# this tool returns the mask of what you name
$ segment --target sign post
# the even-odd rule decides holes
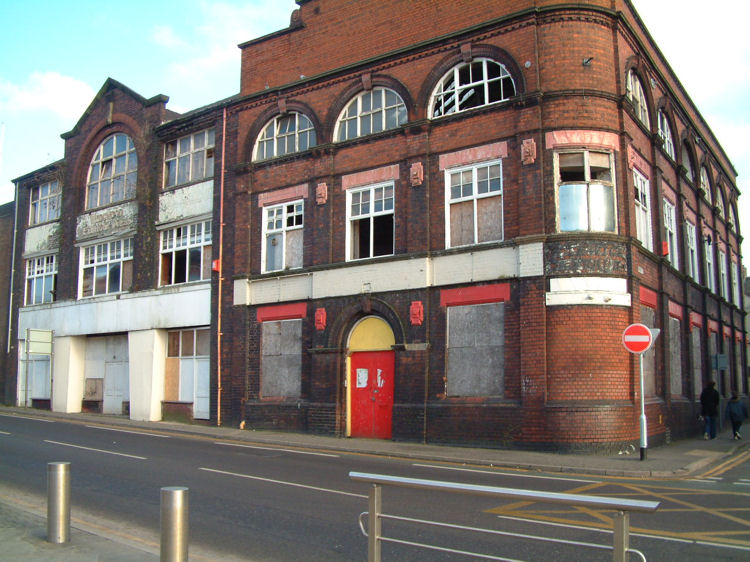
[[[653,330],[643,324],[635,323],[630,325],[624,330],[622,338],[623,345],[629,352],[639,355],[640,373],[640,461],[646,460],[647,444],[647,422],[645,412],[644,389],[644,378],[643,355],[653,344],[660,331],[655,329]]]

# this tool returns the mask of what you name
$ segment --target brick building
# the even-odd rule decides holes
[[[134,419],[157,420],[170,415],[199,419],[209,419],[211,256],[216,107],[206,107],[182,116],[166,109],[166,95],[146,99],[114,80],[108,78],[72,131],[61,135],[65,141],[64,159],[16,179],[18,215],[15,254],[13,345],[9,394],[17,404],[70,412],[92,411],[129,416]]]
[[[288,28],[242,44],[241,91],[233,97],[179,116],[167,109],[164,95],[147,99],[109,78],[65,141],[64,159],[16,179],[18,209],[8,390],[17,403],[66,411],[94,410],[146,419],[173,417],[352,436],[538,448],[612,448],[639,439],[639,362],[620,343],[624,327],[637,321],[662,331],[645,358],[644,396],[651,444],[696,433],[697,398],[704,383],[715,378],[722,394],[747,391],[736,173],[717,140],[681,86],[628,0],[450,2],[298,0]]]
[[[620,343],[625,326],[639,321],[662,332],[645,359],[645,401],[651,443],[696,433],[697,396],[707,380],[716,379],[722,393],[747,392],[735,170],[627,0],[420,2],[393,0],[367,4],[334,0],[300,0],[288,28],[242,45],[241,93],[227,105],[227,161],[224,191],[214,219],[228,226],[223,239],[222,286],[217,288],[217,415],[225,422],[353,436],[555,448],[609,448],[637,440],[640,392],[638,362]]]

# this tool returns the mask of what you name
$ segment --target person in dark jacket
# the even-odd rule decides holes
[[[713,439],[716,437],[717,425],[717,420],[719,413],[719,405],[720,397],[718,392],[715,387],[715,381],[710,381],[701,393],[700,400],[702,408],[702,415],[705,421],[704,432],[704,439]]]
[[[727,404],[726,409],[726,418],[732,423],[733,439],[741,439],[740,430],[742,423],[748,416],[746,405],[740,401],[737,394],[733,392],[731,399]]]

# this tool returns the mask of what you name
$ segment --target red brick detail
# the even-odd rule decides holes
[[[257,320],[259,322],[306,318],[307,314],[307,303],[294,303],[292,304],[287,304],[259,307],[256,312]]]
[[[315,310],[315,326],[317,331],[321,331],[325,330],[327,322],[327,318],[326,309],[321,307]]]
[[[668,310],[669,316],[673,317],[682,321],[683,319],[683,309],[681,305],[670,300],[669,299],[668,306]]]
[[[708,319],[708,328],[709,332],[719,333],[719,325],[717,321]]]
[[[689,317],[691,329],[693,327],[703,327],[703,318],[700,314],[690,310]]]
[[[503,302],[510,299],[510,284],[506,283],[481,286],[464,287],[453,289],[440,290],[440,303],[442,307],[481,304],[495,302]]]
[[[641,285],[639,294],[641,304],[649,307],[655,309],[657,308],[658,297],[656,292],[652,290],[642,286]]]
[[[732,335],[732,330],[730,326],[724,326],[723,329],[723,334],[724,338],[729,339],[731,339]]]
[[[638,153],[633,149],[632,145],[628,145],[628,167],[631,169],[635,168],[649,180],[651,174],[649,165],[647,161]]]
[[[261,208],[266,206],[296,199],[308,197],[308,188],[307,184],[301,184],[284,189],[262,193],[258,197],[258,206]]]
[[[412,301],[410,308],[410,319],[411,325],[416,326],[422,326],[424,319],[424,307],[422,301]]]
[[[399,165],[392,165],[352,174],[342,176],[342,188],[344,191],[354,187],[392,180],[396,180],[400,178],[399,171]]]
[[[613,151],[618,149],[619,145],[619,139],[617,134],[602,131],[588,130],[559,130],[546,133],[545,137],[545,141],[547,149],[553,149],[558,147],[571,146],[581,146],[605,148]]]
[[[487,160],[501,158],[506,158],[508,154],[507,142],[499,142],[449,153],[443,154],[439,156],[439,169],[444,170],[452,167],[470,164]]]

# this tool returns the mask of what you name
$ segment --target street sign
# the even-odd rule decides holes
[[[623,332],[622,341],[625,348],[630,352],[636,354],[641,354],[647,351],[651,346],[654,340],[654,337],[650,328],[640,323],[636,323],[628,326]]]

